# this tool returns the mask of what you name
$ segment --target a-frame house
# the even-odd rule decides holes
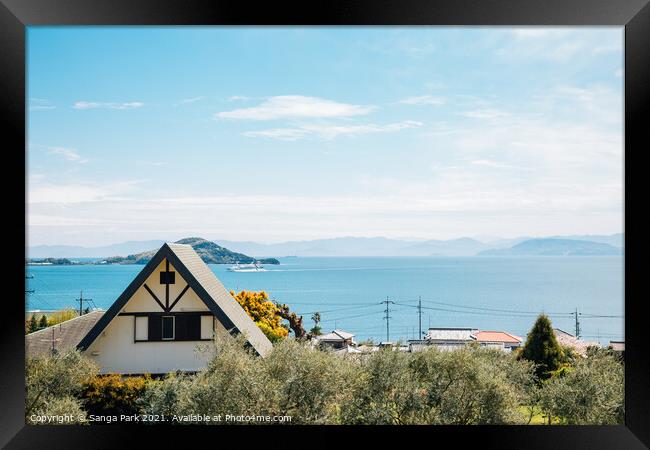
[[[191,246],[167,243],[162,246],[120,296],[77,345],[78,349],[99,364],[101,373],[139,374],[144,373],[158,374],[179,371],[196,371],[206,366],[210,352],[196,352],[197,345],[213,339],[214,332],[218,329],[227,330],[233,334],[243,333],[249,345],[263,358],[272,350],[272,344],[226,289]]]

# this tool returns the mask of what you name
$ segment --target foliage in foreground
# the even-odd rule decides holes
[[[147,413],[173,415],[200,414],[291,415],[292,423],[329,424],[461,424],[522,423],[524,418],[517,406],[526,401],[528,380],[532,380],[533,365],[494,350],[470,348],[451,353],[441,352],[434,348],[414,354],[388,350],[384,350],[358,358],[344,358],[330,352],[314,349],[294,340],[286,340],[276,344],[272,353],[266,359],[260,359],[245,351],[238,340],[220,338],[217,344],[218,353],[206,370],[194,376],[173,376],[153,385],[146,392],[141,404]]]
[[[553,377],[542,386],[539,393],[539,405],[544,415],[548,418],[556,417],[562,424],[592,424],[596,425],[624,423],[624,370],[619,356],[608,350],[595,348],[589,350],[587,357],[578,359],[574,366]]]
[[[215,356],[204,370],[194,375],[172,374],[160,381],[141,378],[124,378],[117,375],[98,376],[94,364],[76,352],[32,359],[27,362],[27,414],[73,414],[82,421],[85,414],[138,413],[173,415],[247,415],[292,416],[291,424],[499,424],[536,423],[541,416],[545,423],[574,424],[615,424],[623,421],[623,366],[616,355],[606,350],[591,351],[587,358],[576,359],[569,368],[557,372],[545,381],[538,383],[533,362],[495,350],[471,346],[452,352],[442,352],[433,347],[420,352],[410,353],[385,349],[368,354],[343,356],[313,348],[292,338],[277,342],[268,358],[259,358],[246,349],[243,337],[234,338],[226,333],[217,335],[213,349]]]
[[[33,423],[32,419],[33,415],[48,415],[73,414],[77,421],[83,422],[85,414],[82,408],[82,403],[78,396],[82,389],[82,385],[89,379],[98,373],[98,368],[94,362],[84,357],[78,351],[70,351],[65,353],[42,357],[28,358],[26,362],[25,372],[26,376],[26,404],[25,415],[27,423]]]

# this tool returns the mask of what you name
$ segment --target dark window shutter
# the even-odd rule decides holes
[[[176,328],[175,333],[175,340],[187,340],[187,320],[188,316],[184,315],[177,315],[175,323]]]
[[[201,332],[200,328],[201,324],[201,318],[200,314],[180,314],[176,316],[176,340],[192,341],[196,340],[200,340]]]
[[[162,322],[160,316],[149,316],[148,325],[148,341],[160,341],[162,338]]]
[[[200,340],[201,336],[201,317],[199,314],[195,314],[188,317],[188,338],[191,340]]]

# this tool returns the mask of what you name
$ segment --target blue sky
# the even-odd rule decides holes
[[[28,32],[28,237],[30,245],[49,244],[103,245],[127,240],[176,239],[187,236],[265,242],[347,236],[444,239],[466,236],[500,237],[614,233],[623,231],[623,28],[333,27],[302,28],[264,27],[29,27]]]

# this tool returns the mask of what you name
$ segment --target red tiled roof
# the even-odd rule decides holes
[[[505,332],[499,331],[480,331],[475,334],[476,337],[479,342],[493,342],[516,343],[521,343],[523,338]]]

